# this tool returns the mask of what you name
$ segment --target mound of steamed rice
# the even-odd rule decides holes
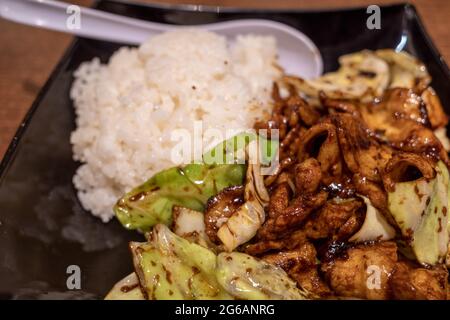
[[[82,163],[73,179],[80,201],[85,208],[106,222],[113,216],[112,208],[118,198],[159,171],[174,165],[171,159],[171,150],[177,142],[171,140],[171,132],[176,129],[184,128],[192,131],[194,121],[203,120],[203,128],[217,128],[221,130],[232,128],[252,128],[254,121],[270,111],[270,94],[273,80],[280,76],[280,71],[276,64],[276,44],[274,38],[248,35],[238,37],[230,47],[224,38],[213,33],[195,30],[184,30],[162,34],[151,39],[137,48],[123,47],[112,56],[108,64],[104,65],[97,59],[82,64],[74,74],[75,79],[71,92],[77,115],[77,127],[71,137],[75,159]]]

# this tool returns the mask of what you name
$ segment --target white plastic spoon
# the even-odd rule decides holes
[[[0,0],[0,17],[20,23],[69,33],[83,37],[129,44],[140,44],[153,35],[166,31],[184,27],[139,20],[88,8],[76,6],[63,2],[48,0]],[[322,72],[323,65],[319,51],[312,41],[305,35],[299,31],[287,25],[274,21],[258,19],[246,19],[200,25],[190,26],[215,32],[226,37],[232,41],[237,35],[242,34],[270,35],[276,38],[279,52],[279,60],[281,65],[287,73],[297,75],[306,78],[318,77]],[[79,14],[79,25],[73,23],[74,15]]]

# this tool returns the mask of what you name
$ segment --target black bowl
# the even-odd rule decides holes
[[[73,71],[83,62],[97,56],[105,63],[119,45],[111,43],[77,38],[71,45],[37,98],[15,136],[0,166],[0,298],[38,298],[42,299],[65,298],[102,298],[115,282],[132,270],[132,265],[126,242],[143,237],[133,232],[126,231],[116,220],[105,225],[82,209],[71,180],[79,163],[73,162],[69,136],[75,125],[74,109],[69,96]],[[381,7],[381,30],[369,30],[366,26],[367,15],[366,8],[343,10],[321,11],[282,10],[249,10],[206,7],[186,6],[174,7],[132,4],[112,1],[101,1],[95,6],[102,10],[142,19],[175,24],[197,24],[244,18],[257,18],[277,20],[299,29],[311,38],[317,45],[323,57],[325,72],[337,68],[337,58],[343,54],[364,49],[403,48],[424,62],[433,78],[432,84],[445,106],[450,107],[450,72],[426,33],[414,7],[406,4]],[[81,273],[81,289],[68,290],[67,281],[71,274],[69,266],[78,266]]]

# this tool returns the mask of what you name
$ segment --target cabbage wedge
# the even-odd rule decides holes
[[[138,229],[143,231],[147,231],[153,226],[159,223],[166,224],[170,224],[172,220],[172,209],[174,205],[178,205],[202,212],[207,199],[216,194],[226,187],[242,184],[245,173],[245,165],[237,164],[212,165],[196,164],[190,164],[183,167],[176,167],[165,170],[158,173],[142,185],[132,190],[121,198],[114,207],[115,214],[121,223],[128,229]]]
[[[175,205],[198,211],[203,211],[207,200],[227,187],[243,184],[246,170],[245,159],[246,154],[245,149],[251,143],[259,142],[261,163],[265,164],[270,163],[277,153],[279,141],[267,139],[254,133],[243,132],[217,145],[203,155],[203,163],[194,163],[164,170],[156,174],[143,184],[132,190],[119,199],[114,208],[115,215],[125,228],[135,230],[148,231],[153,226],[159,223],[169,225],[172,221],[172,210]]]
[[[218,259],[217,273],[218,281],[224,288],[238,299],[249,300],[277,300],[281,299],[286,300],[302,300],[306,299],[306,294],[298,289],[295,282],[287,276],[287,275],[282,269],[263,261],[255,259],[254,257],[238,252],[233,252],[229,253],[223,253],[219,254]]]
[[[351,242],[356,242],[377,241],[381,240],[386,241],[394,238],[396,234],[395,229],[389,224],[384,216],[374,207],[369,199],[363,196],[360,197],[365,201],[366,207],[366,214],[365,219],[359,231],[358,231],[348,240]]]
[[[211,250],[191,242],[171,232],[167,226],[159,224],[153,228],[148,243],[138,243],[134,242],[130,244],[136,272],[121,281],[111,290],[105,299],[149,299],[153,300],[176,299],[214,299],[218,300],[235,299],[306,299],[306,294],[298,289],[295,283],[282,269],[243,253],[221,253],[217,255]],[[124,292],[124,283],[135,291]]]
[[[391,213],[401,231],[403,236],[408,242],[418,261],[423,264],[434,265],[443,262],[447,253],[449,241],[448,222],[448,214],[447,214],[449,202],[448,198],[449,178],[448,168],[441,160],[435,168],[436,174],[435,178],[429,180],[422,178],[416,180],[396,183],[394,192],[388,192],[388,205]]]
[[[247,168],[244,196],[244,203],[226,222],[222,224],[217,233],[217,237],[221,240],[226,250],[230,252],[242,244],[246,243],[256,235],[257,231],[265,221],[265,212],[264,208],[268,203],[269,199],[269,195],[265,187],[261,172],[260,165],[257,160],[255,164],[250,163]]]
[[[145,300],[143,293],[142,293],[136,273],[133,272],[118,282],[110,291],[105,298],[105,300]]]
[[[153,230],[148,243],[138,243],[134,242],[130,244],[135,267],[139,280],[147,298],[154,300],[158,300],[227,299],[233,298],[218,283],[215,276],[216,260],[216,255],[211,251],[199,245],[190,242],[172,233],[165,225],[159,224]]]

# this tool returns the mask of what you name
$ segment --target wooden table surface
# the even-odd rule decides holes
[[[0,159],[1,159],[9,143],[28,109],[71,40],[71,36],[55,32],[37,29],[0,20],[0,136]],[[397,3],[400,1],[380,0],[376,1],[370,0],[235,0],[176,0],[162,1],[158,2],[175,3],[185,3],[241,7],[290,8],[322,8],[360,6],[366,6],[374,3],[381,4]],[[450,6],[450,0],[414,0],[410,2],[416,6],[429,33],[446,61],[450,61],[450,30],[449,26]],[[72,3],[86,6],[90,5],[91,0],[71,0]],[[142,2],[156,2],[142,0]]]

